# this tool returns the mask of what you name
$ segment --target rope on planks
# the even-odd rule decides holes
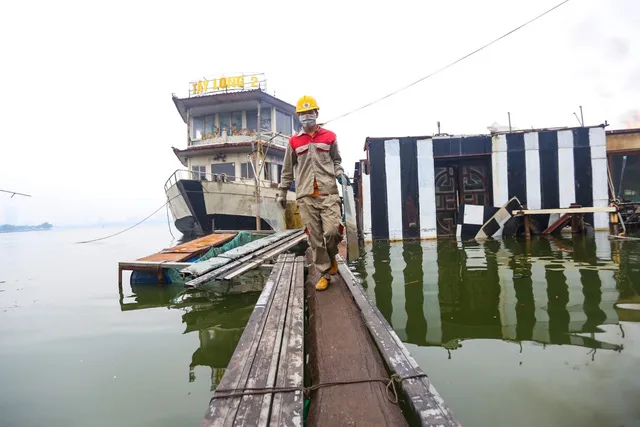
[[[277,393],[282,392],[293,392],[302,391],[307,398],[311,392],[321,388],[343,385],[380,382],[386,385],[386,390],[387,398],[392,404],[397,404],[399,400],[396,385],[408,379],[428,378],[427,374],[421,373],[420,374],[410,375],[403,377],[397,374],[393,374],[390,378],[379,378],[356,380],[335,381],[323,383],[306,387],[275,387],[253,388],[221,389],[215,389],[215,395],[211,398],[210,403],[216,399],[225,398],[240,397],[248,395],[260,395]],[[218,393],[231,393],[229,394],[218,395]]]

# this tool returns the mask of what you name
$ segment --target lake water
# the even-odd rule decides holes
[[[640,426],[640,319],[637,311],[617,309],[616,302],[640,302],[640,243],[609,241],[604,234],[591,238],[534,239],[530,242],[498,241],[459,244],[454,241],[368,245],[364,257],[352,267],[363,279],[368,292],[464,426],[533,425],[584,426]],[[144,225],[113,238],[89,244],[73,243],[120,231],[107,228],[0,234],[0,426],[182,426],[199,425],[215,384],[220,380],[259,293],[221,296],[200,293],[184,299],[181,287],[130,286],[125,272],[122,295],[117,286],[117,261],[136,259],[174,244],[166,226]]]

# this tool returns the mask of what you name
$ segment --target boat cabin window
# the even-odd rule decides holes
[[[238,134],[242,127],[242,111],[237,111],[235,112],[229,112],[219,113],[220,131],[226,130],[228,135]]]
[[[265,108],[261,108],[260,122],[260,126],[261,130],[271,132],[272,130],[271,117],[271,109],[272,108],[269,107]]]
[[[250,131],[252,132],[257,131],[257,110],[249,110],[247,111],[246,112],[246,128]]]
[[[208,115],[206,116],[194,117],[193,122],[193,132],[192,136],[195,140],[199,140],[206,139],[207,135],[210,137],[216,136],[214,134],[215,120],[215,115]]]
[[[193,179],[200,180],[205,179],[206,175],[206,166],[197,166],[193,165],[191,169],[193,173]]]
[[[292,135],[292,125],[291,116],[288,114],[276,109],[276,131],[285,135]]]
[[[241,163],[241,177],[247,179],[253,179],[255,176],[253,170],[253,169],[250,163]]]
[[[225,174],[228,180],[232,181],[235,180],[235,163],[231,162],[232,163],[215,163],[211,165],[211,170],[212,174],[219,174],[217,175]]]

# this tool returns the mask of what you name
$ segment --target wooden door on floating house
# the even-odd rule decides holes
[[[436,160],[434,172],[435,179],[436,212],[437,232],[438,236],[452,236],[456,234],[456,228],[458,221],[460,204],[468,204],[490,206],[492,202],[491,166],[489,157],[478,157],[471,159],[444,159]]]

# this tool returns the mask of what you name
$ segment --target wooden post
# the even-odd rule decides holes
[[[579,232],[579,215],[574,212],[575,213],[571,213],[571,225],[572,233],[575,234]],[[575,203],[573,203],[568,207],[573,208],[577,208],[581,207],[581,206]]]
[[[529,215],[524,214],[524,219],[525,235],[527,239],[529,239],[531,235],[530,230],[530,219]]]
[[[578,222],[579,232],[582,234],[586,233],[585,232],[584,214],[579,214],[578,217]]]

